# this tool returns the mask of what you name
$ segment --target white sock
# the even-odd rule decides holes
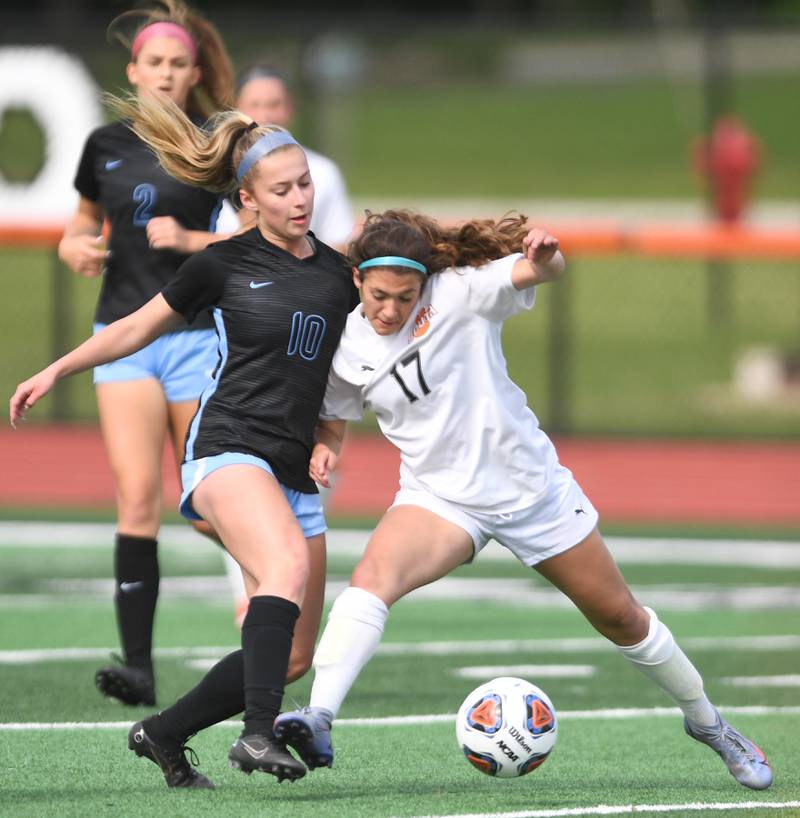
[[[344,699],[359,673],[375,652],[380,642],[389,610],[383,601],[368,591],[350,586],[335,601],[331,609],[325,629],[316,650],[313,661],[315,675],[310,698],[310,706],[328,709],[335,717]]]
[[[659,686],[680,708],[693,723],[705,726],[715,725],[718,713],[704,693],[702,677],[676,643],[670,631],[658,618],[653,609],[645,608],[650,616],[650,627],[644,640],[633,646],[617,646],[622,655]]]

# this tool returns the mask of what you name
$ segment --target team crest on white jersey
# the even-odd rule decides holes
[[[432,317],[437,314],[437,310],[432,305],[421,307],[416,316],[413,327],[409,336],[409,341],[422,337],[428,331]]]

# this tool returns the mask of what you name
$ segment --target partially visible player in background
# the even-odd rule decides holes
[[[123,655],[121,664],[98,669],[95,680],[100,691],[127,704],[155,704],[155,690],[152,657],[152,633],[159,586],[157,541],[162,509],[161,463],[165,438],[169,435],[178,465],[182,460],[186,432],[201,393],[217,363],[216,335],[210,316],[204,315],[185,323],[132,356],[95,368],[94,375],[100,422],[117,493],[117,531],[114,548],[115,608]],[[221,201],[219,195],[177,181],[162,170],[149,148],[121,121],[96,129],[87,139],[74,181],[80,200],[59,245],[59,256],[70,269],[84,277],[104,276],[95,316],[95,331],[138,310],[169,281],[188,256],[222,237],[214,232]],[[197,123],[233,102],[233,67],[215,27],[177,0],[165,0],[153,9],[123,13],[108,30],[131,49],[126,77],[139,94],[158,91],[168,96]],[[106,220],[110,228],[108,248],[101,233]],[[198,524],[198,529],[210,534],[208,525]]]
[[[310,230],[326,244],[341,249],[352,235],[355,227],[344,178],[337,165],[330,159],[304,146],[315,190],[315,205]],[[295,115],[295,106],[285,74],[268,63],[257,63],[248,67],[238,76],[236,86],[237,90],[236,107],[260,125],[274,124],[288,129]],[[243,579],[238,565],[226,551],[224,558],[231,589],[235,600],[235,621],[240,627],[247,610],[247,596]],[[217,231],[230,234],[253,224],[253,215],[247,209],[235,210],[229,199],[225,199],[217,224]],[[320,496],[325,508],[330,498],[331,488],[321,487]]]
[[[347,419],[359,419],[367,405],[375,412],[382,432],[401,452],[400,490],[371,537],[348,587],[335,601],[314,657],[315,676],[309,707],[279,716],[273,732],[296,749],[309,767],[332,765],[331,722],[360,671],[377,649],[391,605],[413,590],[441,578],[471,559],[493,538],[568,596],[598,632],[610,640],[625,658],[666,693],[683,712],[687,735],[714,748],[738,783],[757,790],[770,787],[773,772],[760,749],[728,724],[706,696],[701,676],[655,613],[635,600],[597,529],[598,514],[568,469],[559,463],[556,450],[527,404],[526,396],[509,378],[500,340],[504,320],[534,306],[536,287],[559,278],[565,266],[555,238],[542,229],[528,230],[524,218],[468,223],[457,229],[443,229],[433,220],[405,210],[369,215],[361,235],[348,248],[363,305],[351,313],[331,368],[322,417],[310,469],[311,477],[324,484],[336,462]]]
[[[315,190],[315,207],[310,229],[320,240],[341,250],[354,231],[354,223],[351,205],[342,173],[334,161],[304,146]],[[246,68],[237,79],[236,107],[260,125],[272,124],[289,129],[295,114],[294,103],[286,76],[276,67],[263,63],[257,63]],[[252,215],[245,210],[236,211],[230,202],[226,201],[220,214],[217,228],[222,232],[234,232],[244,225],[253,225]]]

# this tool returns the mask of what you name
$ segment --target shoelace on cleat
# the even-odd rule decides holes
[[[756,762],[761,760],[753,752],[744,742],[744,739],[735,731],[728,727],[722,733],[723,740],[730,742],[738,750],[740,755],[750,762]]]
[[[194,767],[199,766],[199,758],[196,752],[190,746],[186,745],[181,745],[180,748],[181,752],[185,754],[184,759],[187,754],[188,756],[188,762]]]
[[[170,763],[176,766],[183,766],[184,763],[188,769],[199,766],[200,761],[198,756],[194,749],[185,743],[181,743],[173,748],[164,748],[163,751]],[[184,740],[189,741],[195,734],[192,734]]]

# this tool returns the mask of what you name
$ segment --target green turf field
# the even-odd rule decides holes
[[[368,666],[343,707],[334,735],[337,753],[334,769],[315,771],[293,785],[280,786],[268,776],[244,776],[226,767],[226,751],[237,730],[233,723],[212,729],[193,740],[203,770],[218,784],[215,792],[167,791],[156,767],[125,749],[127,725],[144,714],[101,699],[91,685],[93,673],[117,642],[111,608],[110,527],[76,529],[64,524],[33,530],[5,521],[0,528],[0,816],[210,816],[232,818],[253,813],[291,818],[476,815],[493,817],[619,814],[640,805],[642,814],[800,815],[798,686],[800,682],[800,543],[727,541],[691,546],[680,541],[611,539],[611,545],[636,596],[655,607],[703,673],[708,693],[735,724],[760,742],[776,768],[776,784],[764,794],[739,788],[713,753],[683,736],[679,716],[663,709],[670,703],[597,637],[578,614],[533,573],[490,551],[475,563],[395,606],[380,653]],[[177,526],[162,534],[162,595],[156,632],[159,702],[167,703],[199,679],[205,666],[238,643],[218,551]],[[559,738],[552,756],[539,770],[517,781],[492,780],[473,770],[462,757],[454,738],[452,717],[467,692],[489,677],[504,674],[524,675],[548,691],[560,715]],[[329,602],[343,585],[366,533],[335,532],[331,538]],[[289,686],[287,700],[306,701],[308,678]]]

